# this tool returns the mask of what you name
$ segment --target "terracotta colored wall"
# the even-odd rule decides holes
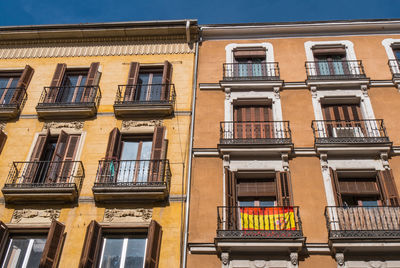
[[[222,160],[218,158],[193,158],[193,175],[191,189],[191,200],[189,224],[189,243],[213,243],[216,234],[217,224],[217,206],[221,206],[223,203],[223,173]]]

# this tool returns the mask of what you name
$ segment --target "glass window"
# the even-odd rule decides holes
[[[101,256],[100,261],[100,268],[121,268],[125,267],[136,268],[144,268],[144,261],[146,244],[146,240],[147,240],[145,235],[137,235],[133,237],[107,237],[103,238],[103,243]]]
[[[146,182],[148,178],[149,174],[150,162],[152,147],[152,143],[151,139],[147,140],[136,140],[131,141],[127,140],[122,142],[122,150],[120,160],[120,165],[118,175],[118,182]]]
[[[62,89],[58,95],[58,99],[57,97],[58,102],[70,103],[71,102],[81,102],[83,92],[85,88],[84,87],[86,83],[87,77],[87,70],[84,70],[80,71],[67,71],[64,77],[62,84]]]
[[[19,267],[24,268],[39,267],[40,261],[46,242],[46,238],[40,237],[35,238],[11,238],[7,250],[5,259],[3,263],[2,267],[6,268],[11,267]]]
[[[158,101],[161,99],[162,83],[162,77],[163,75],[162,70],[158,70],[154,71],[144,71],[139,73],[137,89],[135,99],[141,101]]]
[[[0,103],[3,104],[9,104],[13,96],[17,86],[19,80],[19,76],[11,76],[9,77],[0,77]]]

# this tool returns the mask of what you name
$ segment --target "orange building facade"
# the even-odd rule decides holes
[[[400,100],[399,86],[400,24],[398,20],[362,21],[266,24],[206,25],[200,27],[196,99],[187,240],[187,267],[347,267],[399,267],[400,217],[399,199],[400,177],[399,160],[400,131],[397,121],[397,111]]]

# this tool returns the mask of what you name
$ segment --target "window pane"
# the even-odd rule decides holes
[[[40,259],[41,259],[44,248],[45,247],[46,239],[34,239],[33,245],[29,259],[27,265],[27,267],[38,267],[40,263]]]
[[[7,252],[7,255],[3,264],[3,267],[21,267],[26,254],[27,249],[29,244],[29,239],[11,239],[10,245]]]
[[[0,77],[0,88],[6,88],[8,84],[9,80],[9,78],[2,77],[1,79]]]
[[[256,202],[252,201],[239,201],[239,206],[243,207],[250,206],[248,207],[252,207],[256,204],[253,204]]]
[[[266,207],[271,206],[275,206],[275,201],[271,200],[260,200],[259,202],[259,206],[263,207],[264,206],[268,206]]]
[[[100,267],[103,268],[119,268],[120,266],[122,250],[123,242],[124,238],[104,238],[103,241],[103,250]]]
[[[140,169],[138,173],[137,181],[142,182],[148,181],[147,180],[149,174],[149,170],[150,162],[148,161],[141,161],[140,164]],[[149,160],[151,157],[152,141],[143,141],[142,144],[142,149],[140,157],[141,160]],[[157,162],[153,163],[156,164],[157,164]]]
[[[143,266],[145,252],[146,242],[146,238],[144,237],[142,238],[129,238],[128,241],[127,250],[126,254],[125,267],[140,268],[144,267]]]

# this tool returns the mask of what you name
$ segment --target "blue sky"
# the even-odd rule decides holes
[[[265,22],[301,21],[356,19],[399,18],[400,0],[266,0],[201,0],[195,1],[187,0],[83,0],[0,0],[0,26],[21,25],[82,23],[155,20],[182,19],[198,19],[200,24],[227,23]]]

